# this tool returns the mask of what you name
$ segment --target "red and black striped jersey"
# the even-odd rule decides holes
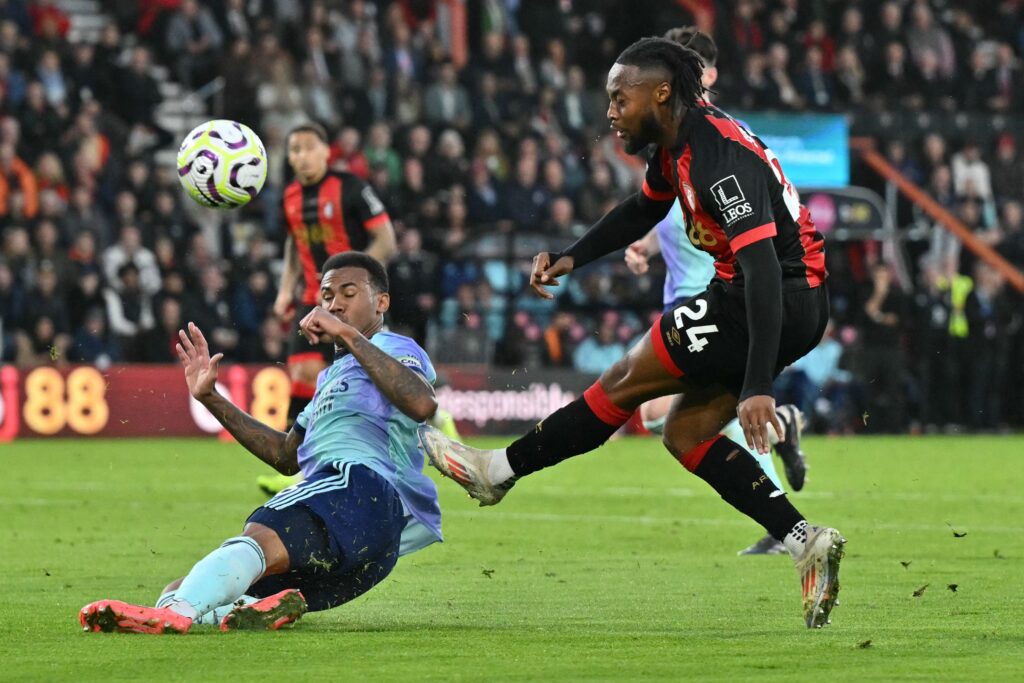
[[[759,139],[726,113],[704,101],[686,112],[674,149],[657,147],[649,160],[642,192],[652,200],[663,201],[678,197],[686,219],[687,236],[692,244],[714,257],[717,277],[742,287],[743,274],[734,254],[742,248],[761,239],[771,239],[781,266],[784,291],[819,287],[826,279],[824,239],[816,230],[807,208],[801,205],[796,192],[785,176],[777,158]]]
[[[320,182],[305,187],[296,180],[286,187],[283,198],[283,209],[289,233],[293,239],[302,267],[305,290],[302,301],[307,305],[317,305],[320,289],[321,267],[328,257],[334,254],[351,250],[365,250],[370,238],[370,233],[386,224],[390,220],[384,206],[371,187],[355,175],[343,172],[328,172]]]

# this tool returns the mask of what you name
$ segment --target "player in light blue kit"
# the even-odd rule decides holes
[[[713,258],[695,246],[704,236],[698,226],[688,226],[677,198],[668,214],[644,237],[627,248],[625,258],[628,267],[638,275],[647,271],[649,258],[660,252],[665,262],[667,272],[663,295],[664,312],[670,313],[691,297],[704,291],[715,274]],[[788,480],[794,490],[802,490],[806,471],[805,459],[800,447],[800,434],[803,418],[796,406],[783,404],[775,410],[786,432],[782,441],[769,424],[769,440],[783,462]],[[717,80],[717,47],[712,38],[690,26],[668,31],[665,37],[697,52],[705,65],[701,84],[709,90]],[[654,433],[661,434],[674,397],[666,396],[648,402],[641,407],[641,418],[645,428]],[[781,554],[785,552],[783,544],[767,534],[740,554]],[[760,454],[755,449],[750,452],[779,490],[784,490],[770,453]],[[740,445],[747,441],[737,419],[733,419],[721,432]]]
[[[266,426],[225,399],[214,389],[221,353],[212,357],[202,332],[190,322],[188,334],[181,330],[178,348],[190,393],[201,402],[245,448],[283,474],[302,472],[306,480],[277,494],[250,515],[241,535],[228,540],[196,564],[187,576],[166,587],[155,608],[108,600],[88,604],[78,615],[85,630],[154,633],[186,633],[194,623],[220,624],[220,629],[275,629],[296,620],[305,612],[329,609],[354,599],[387,577],[399,557],[442,540],[440,512],[435,485],[423,472],[424,459],[415,429],[436,412],[434,389],[435,372],[425,352],[410,338],[382,331],[383,317],[390,304],[386,271],[372,256],[349,251],[327,258],[321,283],[322,303],[304,318],[299,327],[310,342],[334,341],[337,359],[318,376],[316,393],[287,434]]]

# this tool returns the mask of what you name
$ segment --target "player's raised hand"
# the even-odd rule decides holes
[[[649,253],[646,245],[643,240],[638,240],[628,246],[625,252],[625,262],[630,271],[637,275],[643,275],[649,270]]]
[[[772,425],[779,436],[785,433],[775,409],[775,401],[773,397],[768,395],[754,395],[740,402],[737,408],[737,414],[746,439],[748,448],[755,449],[761,454],[769,453],[770,447],[768,431],[768,424]]]
[[[219,363],[223,357],[223,353],[217,353],[211,358],[207,342],[201,331],[194,323],[190,322],[188,326],[188,333],[184,330],[179,330],[179,342],[176,346],[176,351],[184,367],[186,383],[192,396],[199,400],[213,393],[218,373]]]
[[[543,252],[534,257],[530,280],[530,286],[539,297],[552,300],[555,296],[544,287],[558,287],[557,278],[572,272],[575,260],[570,256],[563,256],[552,264],[551,259],[552,254]]]

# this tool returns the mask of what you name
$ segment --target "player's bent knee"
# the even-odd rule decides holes
[[[260,523],[251,522],[246,525],[242,535],[253,539],[259,546],[263,553],[266,567],[265,576],[287,572],[290,566],[289,555],[287,549],[276,531]]]

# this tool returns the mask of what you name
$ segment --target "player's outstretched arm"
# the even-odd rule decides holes
[[[215,388],[220,360],[224,354],[218,353],[211,358],[207,341],[196,324],[189,322],[187,335],[184,330],[179,330],[179,342],[175,348],[184,368],[186,383],[192,396],[202,403],[236,440],[252,453],[282,474],[294,474],[298,472],[297,449],[303,438],[293,429],[286,434],[271,428],[237,407],[218,393]]]
[[[323,308],[317,307],[301,321],[300,326],[305,336],[314,344],[329,338],[348,349],[360,364],[363,369],[388,400],[406,415],[417,422],[422,422],[433,416],[437,409],[437,403],[433,387],[421,376],[370,342],[359,330],[343,322]]]
[[[642,237],[662,219],[671,209],[675,197],[662,201],[652,199],[641,192],[637,192],[626,199],[601,218],[578,240],[559,254],[542,254],[535,258],[531,285],[537,295],[551,299],[551,294],[542,288],[545,286],[557,286],[555,278],[579,268],[607,254],[623,248]],[[537,264],[540,256],[547,256],[547,263]]]

